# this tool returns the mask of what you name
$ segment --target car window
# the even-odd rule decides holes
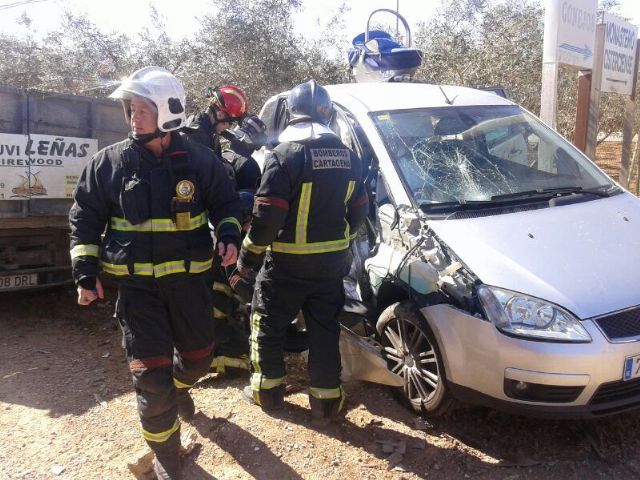
[[[389,152],[407,186],[419,204],[458,201],[491,200],[492,196],[537,190],[571,187],[589,189],[612,184],[610,180],[561,136],[547,127],[534,117],[517,106],[494,106],[453,107],[372,113],[372,116]]]
[[[332,131],[336,133],[343,143],[358,156],[362,157],[362,150],[358,140],[352,128],[352,123],[345,112],[339,106],[334,106],[334,115],[333,115],[329,126]]]

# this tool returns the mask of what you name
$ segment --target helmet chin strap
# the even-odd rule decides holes
[[[139,135],[136,135],[132,132],[129,133],[129,138],[136,143],[140,145],[143,145],[157,138],[161,138],[165,136],[168,132],[163,132],[156,128],[156,132]]]

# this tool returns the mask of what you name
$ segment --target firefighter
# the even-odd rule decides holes
[[[222,153],[220,135],[242,119],[248,113],[248,98],[244,91],[234,85],[225,85],[209,90],[210,101],[206,109],[191,117],[188,122],[187,130],[196,141],[210,148],[220,157]]]
[[[213,289],[214,305],[213,316],[215,324],[216,338],[216,345],[210,371],[220,375],[232,371],[249,371],[249,346],[248,342],[249,330],[246,320],[246,313],[240,308],[250,303],[253,292],[254,279],[246,279],[239,275],[235,265],[223,266],[217,262],[213,265]],[[243,209],[242,231],[244,235],[249,229],[254,198],[254,192],[250,190],[238,190]]]
[[[267,141],[266,126],[258,116],[252,114],[248,114],[243,117],[239,124],[239,128],[222,131],[221,136],[228,140],[228,145],[223,149],[222,156],[232,167],[237,189],[247,191],[255,191],[257,189],[261,175],[260,167],[257,162],[252,156],[254,152],[264,146]]]
[[[247,98],[243,91],[233,86],[228,85],[214,89],[211,102],[207,110],[197,115],[191,125],[184,130],[195,140],[213,149],[222,157],[222,161],[240,194],[244,207],[248,204],[253,205],[253,195],[260,179],[260,166],[250,155],[266,143],[265,125],[257,116],[247,114]],[[249,358],[248,329],[237,298],[253,288],[252,284],[235,273],[235,268],[222,266],[217,260],[213,266],[213,287],[214,305],[213,316],[216,326],[216,346],[215,355],[211,364],[211,371],[221,375],[234,370],[249,371]],[[221,153],[221,138],[226,139],[226,150]],[[238,122],[238,128],[229,131],[231,124]],[[250,207],[244,210],[250,218],[251,212]]]
[[[123,333],[123,341],[135,389],[143,436],[156,455],[154,470],[159,479],[181,479],[179,416],[186,422],[193,418],[195,407],[188,389],[209,370],[215,333],[211,320],[212,302],[210,275],[214,250],[208,222],[216,226],[217,252],[225,266],[235,263],[240,236],[240,201],[220,162],[211,162],[212,152],[177,132],[185,123],[185,93],[179,80],[161,67],[146,67],[135,72],[111,94],[111,98],[121,99],[131,130],[128,139],[107,147],[96,154],[84,168],[74,193],[74,203],[70,211],[72,268],[80,305],[88,305],[104,295],[99,273],[110,274],[119,288],[115,314]]]
[[[340,381],[339,327],[337,317],[344,304],[343,276],[348,272],[348,247],[368,212],[368,198],[362,182],[360,161],[328,127],[333,109],[328,92],[314,81],[310,80],[293,88],[288,96],[289,124],[279,137],[281,143],[267,156],[260,186],[257,191],[251,227],[243,242],[238,262],[238,270],[243,276],[252,277],[259,268],[252,305],[250,348],[251,384],[242,391],[245,397],[268,412],[284,407],[285,379],[285,364],[283,360],[283,346],[287,329],[301,309],[304,315],[309,342],[308,366],[311,385],[309,397],[313,423],[323,424],[335,419],[342,410],[345,397]]]
[[[227,373],[228,368],[249,371],[248,326],[245,321],[246,315],[241,310],[241,304],[250,302],[253,289],[253,282],[243,278],[237,273],[235,266],[224,267],[216,262],[213,269],[214,310],[213,315],[216,326],[217,337],[215,353],[210,370],[219,374]],[[256,115],[245,115],[236,129],[224,131],[220,134],[228,140],[227,148],[222,152],[223,160],[228,168],[233,171],[234,179],[243,207],[243,232],[247,231],[250,222],[254,196],[261,174],[259,165],[252,157],[253,152],[263,146],[266,142],[265,125]]]

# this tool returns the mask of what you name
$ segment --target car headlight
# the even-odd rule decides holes
[[[508,334],[545,340],[569,342],[591,342],[591,337],[579,321],[571,313],[556,305],[540,299],[515,292],[485,285],[481,285],[478,289],[478,295],[487,317],[500,331]]]

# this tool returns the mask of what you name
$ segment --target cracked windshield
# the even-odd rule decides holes
[[[521,108],[513,106],[454,107],[381,112],[372,115],[392,157],[417,203],[422,206],[451,202],[491,201],[520,194],[542,193],[552,190],[565,189],[573,191],[589,190],[606,192],[614,187],[608,178],[587,160],[574,151],[567,142]]]

